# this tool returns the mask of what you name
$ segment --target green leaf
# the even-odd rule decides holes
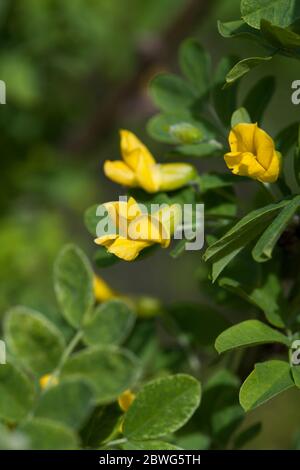
[[[280,300],[282,301],[282,295],[280,283],[275,275],[269,274],[263,284],[255,288],[250,292],[246,292],[242,287],[240,283],[233,279],[225,278],[220,278],[219,285],[229,291],[234,293],[253,305],[261,309],[264,313],[268,321],[273,325],[279,328],[283,328],[285,326],[281,315],[280,309],[284,307],[281,305]]]
[[[147,125],[147,129],[151,137],[159,141],[170,144],[190,144],[195,145],[202,141],[204,137],[210,137],[212,134],[205,125],[198,121],[194,120],[190,114],[186,112],[180,113],[164,113],[156,115],[149,120]]]
[[[200,384],[197,380],[190,376],[181,374],[176,375],[154,380],[143,387],[126,413],[123,428],[124,435],[129,439],[140,441],[151,439],[155,439],[176,431],[180,428],[188,421],[199,405],[201,394],[201,388]]]
[[[199,186],[200,190],[202,194],[206,193],[208,191],[214,191],[226,187],[231,187],[236,181],[236,176],[232,174],[228,173],[224,174],[220,173],[203,173],[198,176]]]
[[[259,29],[262,18],[265,19],[276,25],[284,27],[291,25],[294,21],[300,17],[300,6],[298,0],[241,0],[241,14],[246,23],[255,28]]]
[[[140,368],[139,363],[133,354],[126,350],[119,349],[115,347],[90,347],[74,354],[70,357],[63,368],[62,373],[62,377],[74,377],[86,379],[91,385],[96,395],[97,404],[106,404],[112,402],[125,390],[132,387],[138,379],[140,374]]]
[[[150,84],[150,94],[156,106],[162,110],[168,112],[177,112],[182,109],[184,110],[191,107],[197,97],[191,85],[190,85],[181,78],[175,75],[167,74],[160,74],[153,79]]]
[[[255,261],[259,262],[263,262],[267,261],[272,257],[272,253],[275,246],[283,232],[286,228],[292,218],[300,207],[300,196],[296,196],[285,206],[268,227],[259,239],[256,244],[252,252],[252,255]]]
[[[66,245],[58,256],[55,264],[54,273],[54,285],[57,298],[64,317],[73,327],[78,328],[82,323],[83,318],[90,310],[93,306],[94,302],[93,283],[93,273],[89,262],[84,253],[79,248],[74,245]]]
[[[62,381],[58,384],[47,389],[43,392],[38,402],[34,415],[40,418],[47,418],[66,425],[73,429],[78,430],[87,418],[92,409],[94,402],[94,396],[90,386],[82,380],[75,379],[73,380],[66,380]]]
[[[84,340],[88,345],[100,345],[121,344],[127,337],[133,328],[135,320],[135,315],[126,302],[119,300],[111,300],[109,301],[97,306],[91,319],[83,326]]]
[[[238,249],[241,249],[258,234],[262,230],[264,226],[267,226],[279,210],[287,205],[289,201],[284,200],[280,202],[268,205],[250,212],[237,223],[220,239],[209,246],[204,255],[204,259],[205,261],[223,258],[223,256],[229,256],[230,253],[237,252]]]
[[[231,119],[231,126],[232,128],[241,123],[251,123],[251,119],[248,113],[247,109],[246,109],[243,107],[241,107],[234,112]]]
[[[219,335],[215,342],[215,346],[218,352],[222,353],[236,348],[254,346],[261,344],[274,343],[280,343],[289,346],[290,342],[286,336],[258,320],[247,320],[229,328]]]
[[[282,54],[289,56],[300,56],[300,35],[292,31],[276,26],[265,20],[261,20],[261,33],[269,42],[274,48],[279,49]]]
[[[11,422],[18,422],[29,412],[33,404],[34,396],[34,387],[32,382],[27,377],[27,376],[17,369],[12,363],[0,366],[0,417],[4,420]]]
[[[248,238],[244,240],[243,240],[241,244],[236,248],[230,250],[230,252],[226,254],[221,256],[217,261],[213,262],[212,267],[212,272],[211,274],[212,282],[215,282],[219,276],[231,261],[244,249],[245,245],[251,241],[252,240]]]
[[[251,116],[252,122],[260,122],[271,99],[274,93],[275,89],[275,81],[274,77],[270,76],[266,76],[257,82],[249,92],[246,97],[244,101],[243,105],[247,110]]]
[[[254,239],[262,232],[264,231],[270,220],[275,217],[277,211],[286,205],[288,201],[282,201],[279,203],[269,205],[251,212],[241,220],[233,227],[220,239],[209,246],[203,257],[205,261],[209,260],[213,261],[212,272],[212,279],[214,283],[220,274],[231,261]]]
[[[104,406],[97,406],[85,424],[81,429],[80,433],[83,447],[92,448],[98,448],[100,443],[109,441],[111,436],[115,435],[115,431],[120,429],[120,421],[122,418],[123,413],[117,402],[112,403],[112,404]]]
[[[4,332],[8,347],[11,352],[16,358],[18,362],[38,375],[43,375],[52,371],[57,365],[63,352],[65,345],[63,336],[56,327],[42,315],[30,309],[23,307],[16,307],[7,312],[4,322]]]
[[[261,44],[264,42],[260,32],[246,24],[243,20],[233,21],[224,23],[218,20],[218,29],[220,34],[225,38],[237,38],[242,37],[253,40]]]
[[[131,440],[122,445],[122,449],[127,450],[181,450],[181,448],[169,443],[161,441],[148,440],[144,442],[140,441],[135,441]]]
[[[236,57],[229,56],[222,59],[218,65],[214,75],[213,95],[213,103],[216,111],[220,119],[225,126],[229,128],[232,114],[237,107],[237,84],[227,89],[222,89],[227,75],[234,65],[237,59]]]
[[[84,220],[86,228],[87,228],[91,235],[96,236],[96,228],[101,218],[102,217],[97,216],[97,210],[99,206],[99,204],[95,204],[87,209],[84,214]]]
[[[198,432],[197,432],[189,434],[180,436],[176,439],[176,443],[178,444],[180,448],[187,450],[208,450],[211,444],[211,438],[205,434]]]
[[[75,433],[70,429],[64,425],[61,424],[54,421],[42,418],[34,418],[24,424],[20,429],[28,438],[30,442],[30,449],[37,450],[67,450],[76,449],[78,446],[78,439]]]
[[[210,56],[198,42],[199,41],[189,38],[182,42],[179,51],[179,64],[183,73],[193,86],[199,95],[202,96],[207,93],[210,86],[210,81],[211,63]]]
[[[189,157],[193,157],[204,158],[212,156],[218,153],[222,150],[222,146],[219,142],[212,139],[210,141],[192,145],[191,144],[178,146],[175,149],[175,153],[181,155]]]
[[[245,411],[248,411],[253,409],[273,398],[284,391],[294,386],[294,383],[292,379],[290,366],[287,362],[276,360],[266,361],[255,365],[255,368],[247,378],[240,389],[240,402]]]
[[[262,64],[271,60],[273,56],[269,56],[265,57],[252,57],[244,59],[235,64],[233,68],[227,73],[226,78],[226,87],[230,86],[248,73],[254,68]]]

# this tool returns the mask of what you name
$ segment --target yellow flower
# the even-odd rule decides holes
[[[131,261],[135,259],[143,249],[157,243],[165,248],[169,246],[172,234],[181,219],[181,213],[180,208],[176,204],[169,206],[167,205],[155,213],[150,215],[143,213],[135,200],[131,197],[128,201],[122,201],[112,202],[103,204],[107,211],[116,228],[114,233],[102,235],[95,239],[95,243],[106,247],[109,252],[126,261]]]
[[[129,408],[134,400],[136,396],[136,395],[129,390],[125,390],[118,398],[118,403],[122,411],[127,412]]]
[[[242,123],[235,126],[231,131],[229,137],[229,142],[231,151],[224,156],[226,164],[233,174],[250,177],[259,181],[272,183],[276,181],[279,175],[280,169],[280,153],[276,151],[273,139],[264,131],[255,124]]]
[[[96,301],[100,303],[100,302],[104,302],[113,298],[117,295],[109,286],[103,279],[98,276],[95,275],[93,280],[94,294]]]
[[[47,388],[48,387],[57,385],[59,382],[58,378],[50,374],[46,374],[39,379],[40,388],[43,390]]]
[[[120,130],[120,144],[123,161],[105,161],[104,166],[104,172],[106,176],[116,183],[131,187],[140,187],[149,193],[154,193],[160,191],[170,191],[178,189],[194,179],[197,174],[195,169],[192,165],[185,163],[158,164],[152,155],[146,147],[132,132],[125,130]]]

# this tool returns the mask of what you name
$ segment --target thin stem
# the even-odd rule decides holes
[[[58,377],[66,361],[69,357],[81,339],[83,334],[81,330],[79,330],[74,336],[70,342],[62,355],[59,363],[57,367],[54,371],[52,375],[53,376]]]

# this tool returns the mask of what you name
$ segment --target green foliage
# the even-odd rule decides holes
[[[243,448],[261,431],[261,422],[245,423],[247,413],[288,389],[300,387],[300,369],[292,363],[293,341],[299,339],[299,217],[300,161],[299,122],[286,125],[280,115],[280,131],[274,139],[276,150],[282,153],[283,167],[276,183],[263,183],[228,172],[222,156],[227,152],[230,129],[241,123],[261,123],[276,91],[275,77],[269,75],[255,81],[255,70],[260,65],[266,67],[276,54],[284,56],[286,61],[300,58],[299,4],[294,0],[241,0],[241,19],[217,25],[223,38],[246,39],[264,48],[243,59],[224,55],[213,70],[210,54],[194,39],[186,39],[179,48],[179,74],[165,73],[154,76],[149,85],[150,96],[159,113],[149,119],[147,127],[150,136],[167,147],[166,156],[186,161],[193,158],[210,159],[199,163],[199,175],[188,186],[170,193],[149,194],[133,187],[127,192],[147,207],[154,203],[179,204],[205,204],[206,247],[203,260],[194,252],[190,258],[196,266],[200,295],[197,301],[166,301],[121,291],[117,298],[101,302],[95,298],[93,268],[86,255],[74,244],[65,246],[57,257],[54,268],[54,286],[58,312],[49,307],[35,309],[18,306],[7,310],[2,329],[7,348],[7,365],[0,365],[0,449],[72,449],[171,450]],[[72,122],[82,121],[93,97],[85,90],[82,96],[85,107],[77,101],[78,91],[93,75],[100,99],[105,98],[105,81],[111,82],[128,62],[132,45],[138,39],[130,33],[124,44],[118,32],[125,26],[114,9],[115,2],[83,8],[83,0],[69,2],[27,0],[17,5],[15,37],[6,17],[8,11],[0,9],[0,27],[4,24],[5,40],[0,49],[0,64],[4,80],[13,76],[8,93],[13,107],[7,112],[17,116],[18,124],[11,119],[1,120],[5,155],[27,155],[33,170],[18,164],[17,175],[6,186],[11,190],[19,179],[27,185],[27,174],[41,169],[39,157],[48,159],[45,174],[50,176],[58,161],[52,149],[40,140],[60,142],[64,129]],[[64,212],[72,200],[77,210],[91,202],[74,177],[51,182],[51,203],[63,202]],[[185,253],[187,240],[183,239],[170,249],[172,275],[165,276],[157,253],[150,276],[162,276],[167,281],[192,285],[193,278],[176,270],[177,258]],[[19,255],[23,231],[8,223],[1,227],[1,245],[10,244],[14,247],[0,258],[16,277],[20,266],[9,262]],[[132,21],[140,21],[140,34],[149,26],[141,2],[131,0],[133,16],[126,27],[130,30]],[[101,246],[93,258],[98,267],[107,268],[121,261]],[[97,204],[85,211],[85,224],[92,237],[96,237]],[[31,244],[38,244],[46,235],[53,240],[50,224],[42,224]],[[99,70],[109,62],[109,49],[114,49],[114,71],[104,73],[101,84],[98,79]],[[248,92],[239,93],[239,82],[251,72],[254,81]],[[68,86],[46,105],[44,95],[52,96],[62,80]],[[113,44],[107,39],[112,24],[120,26]],[[63,231],[47,249],[52,253],[64,238]],[[156,248],[149,248],[137,258],[139,262],[152,255]],[[35,269],[26,269],[30,259],[28,254],[24,274],[30,280]],[[107,7],[108,26],[98,22]],[[36,195],[43,195],[43,182],[38,181]],[[153,1],[160,10],[172,3]],[[57,28],[57,18],[63,18],[64,29]],[[104,43],[104,57],[99,58],[98,51]],[[26,52],[14,47],[15,43],[22,43]],[[73,30],[78,32],[75,46]],[[131,289],[137,292],[141,284]],[[226,277],[220,276],[226,268]]]
[[[54,280],[55,290],[60,307],[65,318],[75,328],[80,326],[92,307],[94,302],[93,293],[93,284],[92,271],[89,263],[85,255],[74,246],[68,245],[63,250],[58,257],[55,265],[54,274]]]
[[[4,326],[4,335],[9,349],[16,358],[16,360],[35,374],[39,376],[51,372],[55,367],[63,352],[65,344],[63,337],[57,328],[41,314],[24,307],[15,307],[10,310],[5,317]]]
[[[135,314],[124,301],[116,300],[112,300],[98,306],[90,320],[83,326],[84,340],[88,345],[95,345],[100,344],[104,345],[108,344],[121,344],[128,336],[134,326],[135,318]]]
[[[1,418],[10,422],[18,421],[24,417],[28,413],[32,406],[34,397],[34,388],[32,384],[25,374],[24,374],[13,365],[11,364],[5,364],[0,369],[0,388],[1,392],[0,413]]]
[[[252,346],[269,343],[275,343],[277,342],[289,346],[290,343],[287,337],[261,322],[257,320],[247,320],[243,322],[235,325],[220,334],[216,340],[215,347],[219,353],[225,352],[236,348]]]
[[[248,411],[262,404],[284,391],[294,386],[294,383],[292,378],[289,364],[286,362],[277,360],[273,360],[258,364],[257,364],[242,386],[240,392],[240,402],[245,411]]]
[[[262,19],[266,19],[275,24],[283,27],[288,26],[300,17],[300,10],[299,3],[295,0],[241,0],[241,13],[244,20],[251,26],[259,29],[260,24]]]
[[[73,429],[78,430],[86,420],[93,408],[94,402],[94,395],[89,384],[81,379],[75,379],[73,380],[66,380],[61,382],[57,385],[49,388],[42,394],[35,410],[34,415],[39,418],[46,418],[63,424]]]
[[[74,354],[67,360],[62,370],[62,377],[81,377],[90,383],[95,393],[96,399],[98,404],[109,403],[113,401],[126,389],[134,386],[139,377],[140,373],[139,365],[136,359],[132,354],[125,350],[120,350],[113,346],[107,347],[100,346],[96,347],[91,347]]]
[[[25,424],[19,428],[29,439],[31,449],[38,450],[63,450],[76,449],[78,446],[76,435],[71,429],[60,423],[44,418],[35,418],[23,423]]]
[[[162,378],[154,381],[146,385],[139,393],[126,414],[124,422],[124,434],[130,440],[144,441],[159,438],[174,432],[184,425],[189,419],[200,404],[201,390],[199,382],[193,378],[185,375],[177,375],[170,377]]]
[[[267,61],[271,61],[272,57],[249,57],[251,58],[244,59],[240,61],[227,73],[226,78],[226,83],[228,86],[231,85],[238,80],[248,73],[250,70],[258,66]]]

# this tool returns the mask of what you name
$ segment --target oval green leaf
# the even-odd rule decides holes
[[[86,256],[79,248],[74,245],[66,245],[57,257],[54,269],[54,285],[57,298],[64,317],[73,327],[78,328],[81,324],[84,317],[92,307],[94,303],[93,284],[93,273],[89,262]]]
[[[196,379],[190,376],[182,374],[171,376],[155,380],[147,384],[143,388],[138,394],[125,416],[123,431],[126,437],[130,440],[142,441],[144,440],[155,439],[168,434],[174,432],[180,428],[188,421],[199,405],[201,396],[201,385]]]
[[[30,309],[23,307],[16,307],[7,312],[4,322],[4,332],[8,347],[18,362],[39,376],[51,372],[57,365],[63,352],[65,345],[64,339],[57,327],[42,315]]]
[[[96,307],[95,311],[91,319],[83,326],[84,340],[88,345],[95,345],[102,346],[100,345],[121,344],[125,340],[133,328],[135,320],[135,314],[125,301],[115,299],[104,303]]]
[[[242,347],[255,346],[259,344],[274,343],[280,343],[289,346],[290,342],[286,336],[265,324],[258,320],[247,320],[229,328],[219,335],[215,342],[215,346],[218,352],[222,353],[233,349]]]

